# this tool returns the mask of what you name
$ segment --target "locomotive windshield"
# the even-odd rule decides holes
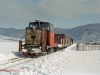
[[[30,27],[33,27],[33,29],[40,28],[46,30],[50,30],[49,24],[39,24],[41,25],[37,24],[30,24]]]
[[[45,30],[50,30],[49,27],[49,25],[47,24],[40,24],[40,27],[44,29]]]
[[[29,27],[33,27],[33,29],[35,29],[39,27],[38,24],[30,24]]]
[[[29,27],[32,27],[34,29],[44,29],[45,30],[54,32],[54,28],[52,24],[48,22],[43,22],[37,21],[35,22],[31,22],[29,23]]]

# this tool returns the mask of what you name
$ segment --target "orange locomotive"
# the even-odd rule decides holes
[[[23,53],[23,55],[28,56],[39,56],[51,53],[56,51],[60,48],[59,47],[58,43],[55,43],[55,40],[57,40],[57,36],[55,33],[54,35],[54,28],[52,24],[48,22],[43,22],[35,20],[37,21],[35,22],[30,22],[28,27],[26,27],[25,40],[25,44],[22,44],[22,42],[20,39],[19,44],[19,52]],[[63,40],[65,40],[66,42],[65,37],[63,38],[65,39],[61,38],[61,42]],[[65,45],[63,46],[61,47],[68,47]],[[55,34],[56,36],[56,37],[55,39]],[[65,43],[64,41],[62,42]],[[59,37],[58,38],[59,40]]]

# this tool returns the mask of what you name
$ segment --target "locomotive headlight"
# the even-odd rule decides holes
[[[22,49],[24,49],[24,46],[22,46]]]
[[[27,52],[27,50],[26,49],[22,49],[22,52]]]
[[[38,48],[33,48],[32,51],[33,49],[34,53],[41,53],[41,50]]]

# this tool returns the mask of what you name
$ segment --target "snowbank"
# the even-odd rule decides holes
[[[100,51],[85,51],[87,52],[81,51],[82,52],[78,51],[75,51],[76,47],[76,44],[75,44],[71,45],[71,46],[67,48],[62,51],[57,52],[43,57],[41,57],[28,63],[26,64],[28,65],[22,66],[20,67],[20,71],[21,70],[19,74],[20,75],[26,75],[24,74],[29,75],[83,75],[81,74],[86,75],[100,75],[100,65],[99,67],[100,63]]]
[[[0,52],[0,61],[8,60],[12,58],[17,58],[17,56],[16,56],[11,52]]]

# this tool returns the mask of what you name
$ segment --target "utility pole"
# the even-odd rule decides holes
[[[82,37],[82,42],[85,44],[87,44],[88,40],[88,31],[92,29],[85,28],[87,29],[84,29],[84,33]]]
[[[3,36],[0,37],[1,39],[1,43],[2,41]]]

